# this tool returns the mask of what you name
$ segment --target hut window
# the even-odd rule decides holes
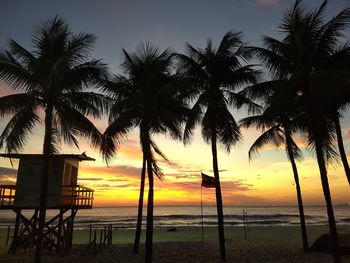
[[[71,175],[70,184],[73,185],[77,185],[78,169],[77,167],[73,166],[71,166]]]
[[[71,164],[67,162],[65,164],[65,168],[64,173],[63,180],[62,184],[65,185],[77,185],[78,169],[78,168]]]
[[[70,184],[71,176],[71,168],[72,166],[70,164],[66,163],[65,166],[64,174],[63,179],[63,185],[68,185]]]

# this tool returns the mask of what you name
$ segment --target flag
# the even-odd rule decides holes
[[[215,188],[215,181],[214,177],[209,176],[203,173],[201,173],[202,177],[202,181],[201,185],[202,187],[211,188]]]

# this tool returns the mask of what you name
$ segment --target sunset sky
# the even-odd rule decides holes
[[[132,52],[140,42],[149,41],[163,49],[169,47],[179,52],[184,51],[185,41],[197,47],[204,47],[209,37],[213,39],[213,44],[217,45],[222,36],[229,30],[240,30],[244,32],[245,38],[251,45],[261,45],[262,34],[277,38],[281,37],[277,27],[285,9],[290,7],[294,1],[280,0],[222,0],[218,1],[200,0],[189,1],[183,0],[172,1],[162,0],[138,1],[134,0],[102,1],[85,0],[37,1],[2,0],[0,4],[0,48],[7,48],[7,39],[11,38],[31,50],[30,40],[34,25],[57,14],[64,17],[75,33],[83,32],[96,34],[97,38],[93,57],[108,63],[111,73],[121,73],[120,65],[123,58],[121,48]],[[255,159],[249,162],[248,157],[248,149],[259,135],[258,130],[242,130],[243,139],[228,155],[223,148],[219,148],[219,165],[224,205],[296,205],[296,195],[292,171],[284,150],[266,146]],[[88,142],[80,140],[80,149],[75,149],[62,145],[61,153],[79,153],[86,151],[87,155],[96,158],[96,162],[85,162],[81,164],[79,183],[95,189],[95,205],[137,205],[142,157],[139,143],[138,130],[134,130],[120,148],[118,154],[108,168],[103,161],[98,152],[90,147]],[[171,162],[160,161],[164,174],[164,179],[155,181],[155,205],[197,205],[200,201],[200,172],[212,175],[212,160],[210,147],[201,139],[200,128],[197,128],[191,145],[183,146],[182,142],[176,142],[166,136],[156,136],[155,140]],[[304,153],[304,158],[298,165],[304,202],[308,205],[324,205],[320,178],[314,155],[307,150],[305,141],[298,137],[296,140]],[[350,191],[343,169],[340,163],[329,166],[329,179],[334,204],[350,203]],[[38,126],[28,138],[24,153],[38,153],[42,152],[43,136],[43,126]],[[16,165],[12,168],[8,160],[0,158],[0,184],[15,183]],[[346,152],[350,155],[350,115],[348,110],[341,121]],[[331,16],[350,5],[348,0],[334,0],[329,3],[327,15]],[[205,204],[215,204],[215,195],[213,189],[203,189]],[[11,90],[4,83],[0,83],[0,96],[10,94]],[[303,4],[313,9],[320,5],[320,0],[308,0]],[[102,132],[107,124],[106,118],[94,122]],[[237,121],[246,115],[244,111],[240,112],[232,111]],[[0,122],[1,133],[7,120]]]

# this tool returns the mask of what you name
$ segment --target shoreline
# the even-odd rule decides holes
[[[270,227],[247,227],[247,239],[244,240],[243,227],[226,227],[225,230],[227,254],[227,262],[274,262],[282,263],[297,262],[324,263],[331,262],[332,256],[328,254],[303,252],[300,231],[300,227],[296,226],[288,226],[284,227],[276,226]],[[178,228],[176,232],[168,232],[163,229],[155,229],[154,234],[154,262],[165,263],[186,262],[220,262],[218,243],[217,240],[218,236],[216,227],[208,227],[204,229],[204,241],[201,240],[201,228],[183,227]],[[86,263],[94,262],[101,263],[116,262],[125,263],[143,262],[145,231],[142,232],[140,248],[140,254],[132,254],[132,245],[134,237],[134,230],[123,230],[113,230],[113,244],[103,249],[94,256],[90,249],[82,256],[82,252],[86,249],[88,239],[89,231],[85,230],[74,230],[73,247],[67,254],[44,253],[43,262],[54,263],[67,263],[83,261]],[[10,255],[6,254],[6,246],[3,245],[4,240],[1,232],[0,239],[0,263],[6,263],[17,262],[26,263],[32,262],[32,258],[33,252],[25,253],[21,252],[15,255]],[[310,247],[315,239],[327,231],[327,227],[321,227],[309,226],[308,229]],[[339,233],[350,235],[350,226],[345,227],[339,227]],[[350,256],[343,256],[343,263],[350,262]]]
[[[297,245],[299,241],[301,246],[301,241],[300,226],[248,226],[246,229],[246,234],[247,240],[283,240],[288,239],[288,243],[292,243]],[[167,231],[167,228],[154,228],[154,243],[171,242],[193,242],[202,241],[201,227],[187,227],[177,227],[175,231]],[[135,229],[117,229],[113,228],[113,244],[133,244]],[[225,239],[235,241],[244,240],[244,227],[238,226],[225,226]],[[321,235],[328,232],[328,226],[307,226],[308,237],[310,245]],[[89,239],[89,229],[75,229],[73,235],[73,244],[76,245],[87,244]],[[216,241],[218,237],[217,227],[215,226],[204,227],[204,241]],[[0,249],[2,250],[6,247],[5,244],[7,229],[0,229]],[[338,233],[348,235],[350,235],[350,225],[345,226],[338,226]],[[143,243],[145,238],[145,229],[142,229],[141,238],[140,242]],[[96,232],[98,238],[102,228],[98,228],[92,230]]]

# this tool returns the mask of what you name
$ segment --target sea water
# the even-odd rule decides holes
[[[246,218],[249,225],[256,226],[288,226],[300,224],[298,207],[290,206],[261,206],[257,207],[251,206],[246,207],[226,206],[224,209],[225,226],[239,226],[243,224],[243,211],[247,214]],[[92,209],[80,209],[77,214],[75,220],[75,228],[88,228],[90,224],[99,225],[113,224],[114,228],[127,228],[125,229],[135,228],[137,212],[137,207],[95,207]],[[154,208],[154,228],[182,227],[187,226],[196,227],[200,227],[202,223],[202,215],[200,206],[158,206]],[[327,214],[326,207],[318,206],[304,206],[306,222],[307,225],[327,225]],[[345,205],[343,206],[335,206],[334,211],[336,219],[338,225],[350,225],[350,206]],[[203,220],[205,226],[213,226],[217,224],[217,214],[215,206],[205,206],[203,209]],[[15,216],[15,212],[8,210],[0,210],[0,227],[6,227],[14,224]],[[47,218],[54,216],[58,210],[47,210]],[[29,217],[32,211],[23,211],[24,214]],[[145,206],[143,219],[145,223],[146,217],[146,208]]]

